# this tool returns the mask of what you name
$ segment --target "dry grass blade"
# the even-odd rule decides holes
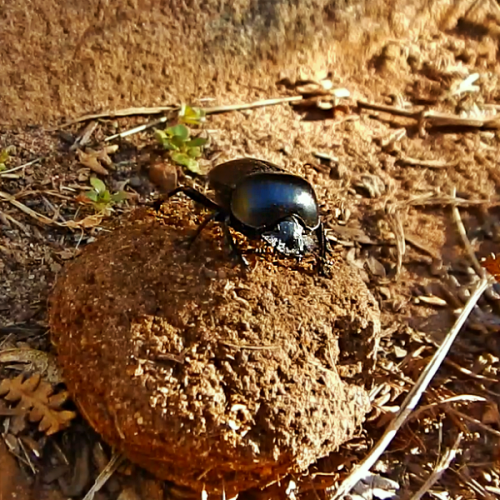
[[[118,452],[114,451],[112,457],[109,462],[99,475],[91,489],[87,493],[83,499],[84,500],[93,500],[95,495],[106,483],[122,463],[124,461],[125,457]]]
[[[459,434],[457,437],[453,446],[444,453],[432,473],[418,491],[412,496],[410,500],[420,500],[440,478],[444,472],[448,469],[450,465],[455,458],[462,438],[462,434]]]
[[[12,196],[7,193],[0,191],[0,199],[3,199],[9,202],[14,206],[39,222],[45,225],[52,225],[61,226],[62,224],[56,222],[49,218],[44,215],[38,213],[17,200]]]
[[[7,402],[17,403],[16,408],[22,418],[27,417],[30,422],[38,422],[40,431],[50,435],[55,433],[67,427],[76,416],[75,412],[62,410],[61,406],[65,403],[68,398],[68,394],[66,390],[55,395],[52,385],[42,380],[39,374],[32,376],[25,380],[22,374],[13,379],[5,379],[0,382],[0,397],[3,397]]]
[[[83,229],[97,227],[102,221],[104,215],[100,213],[88,216],[78,221],[69,220],[63,223],[58,222],[44,215],[38,213],[17,200],[12,196],[4,192],[0,192],[0,199],[4,199],[20,210],[44,225],[61,227],[65,227],[71,229]]]
[[[220,106],[204,108],[205,114],[215,114],[228,112],[235,111],[239,111],[253,109],[261,107],[271,106],[281,104],[295,102],[303,100],[303,96],[292,96],[290,97],[276,98],[258,101],[252,103]]]
[[[406,397],[398,413],[385,431],[383,435],[375,446],[354,471],[342,482],[338,488],[332,495],[328,497],[328,500],[338,500],[348,493],[371,468],[377,461],[393,439],[397,432],[410,416],[437,371],[441,365],[456,337],[481,296],[489,285],[491,284],[491,280],[483,277],[477,286],[451,330],[449,331],[440,347],[437,350],[429,363],[423,371],[415,385]]]
[[[494,435],[498,437],[500,437],[500,431],[493,429],[480,421],[461,412],[453,408],[447,408],[446,411],[449,411],[461,418],[474,424],[489,433]]]
[[[120,138],[124,138],[144,131],[157,126],[168,121],[169,118],[165,116],[157,120],[152,121],[142,125],[137,126],[133,128],[120,133],[109,136],[105,138],[105,142],[109,142],[115,139]]]
[[[435,205],[450,206],[460,206],[464,207],[479,206],[483,205],[487,207],[494,207],[500,205],[500,201],[484,200],[469,200],[461,198],[433,193],[430,193],[425,195],[413,197],[407,200],[398,203],[398,205],[405,206],[405,205],[418,206],[431,206]]]
[[[39,158],[18,166],[16,167],[11,168],[11,169],[0,172],[0,177],[3,176],[8,176],[7,174],[17,171],[35,164],[38,163],[44,159],[46,157],[39,157]]]
[[[452,208],[452,215],[453,219],[468,255],[478,276],[483,277],[485,276],[485,270],[481,265],[478,260],[467,236],[466,231],[459,212],[458,208],[455,204]],[[456,190],[454,187],[452,193],[452,198],[456,198]]]
[[[482,117],[463,117],[431,110],[417,109],[419,110],[407,110],[392,106],[372,103],[366,101],[358,100],[357,103],[359,108],[364,109],[368,109],[380,112],[385,112],[397,116],[407,117],[418,121],[422,128],[426,122],[435,127],[452,127],[491,128],[495,129],[500,127],[500,114],[496,114],[492,116]]]
[[[472,371],[468,369],[463,367],[449,359],[448,359],[444,362],[448,365],[454,368],[463,374],[470,377],[475,379],[498,383],[500,382],[500,380],[491,377],[487,377],[483,375],[475,373]]]
[[[406,247],[404,231],[400,213],[397,209],[397,205],[389,205],[386,209],[388,217],[388,221],[394,233],[396,238],[397,258],[397,263],[396,274],[395,279],[397,279],[401,273],[403,262],[403,258],[406,252]]]
[[[442,160],[428,160],[418,159],[407,157],[401,158],[401,163],[405,165],[412,166],[418,166],[435,169],[439,169],[451,167],[457,167],[458,161],[449,162]]]
[[[178,106],[160,106],[158,107],[133,107],[111,112],[112,111],[86,115],[66,123],[54,129],[49,129],[49,131],[61,130],[70,126],[76,124],[86,121],[110,118],[115,118],[133,116],[160,114],[169,111],[173,111],[181,108]]]
[[[420,408],[412,413],[408,420],[414,420],[419,417],[422,413],[426,412],[426,411],[441,405],[446,405],[450,403],[461,402],[485,402],[489,401],[485,398],[480,396],[463,394],[465,395],[462,395],[455,396],[431,403]]]
[[[25,234],[29,236],[31,234],[27,227],[23,224],[10,215],[10,214],[0,211],[0,218],[3,218],[9,222],[10,222],[20,228]]]
[[[214,107],[202,108],[206,115],[212,114],[216,114],[234,111],[239,111],[252,109],[286,103],[289,103],[303,100],[303,96],[294,96],[290,97],[278,98],[252,102],[254,103],[219,106]],[[108,142],[118,138],[123,138],[149,129],[168,121],[168,117],[164,116],[159,119],[133,128],[120,133],[105,138],[105,142]],[[172,108],[168,111],[180,110],[179,106],[178,108]]]
[[[454,471],[471,490],[477,494],[479,498],[483,498],[486,500],[497,500],[497,497],[494,497],[488,493],[486,489],[477,481],[469,476],[465,468],[461,470]]]

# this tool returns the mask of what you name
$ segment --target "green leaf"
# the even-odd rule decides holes
[[[181,124],[177,124],[176,126],[170,127],[166,129],[166,133],[171,136],[177,136],[184,140],[184,141],[188,140],[189,136],[189,130],[185,125]]]
[[[92,177],[90,180],[90,183],[94,189],[98,194],[101,194],[106,191],[106,186],[103,181],[96,177]]]
[[[163,147],[167,150],[174,150],[174,151],[179,149],[173,142],[173,138],[168,138],[164,141],[163,142]]]
[[[167,139],[167,135],[163,130],[155,129],[155,138],[161,143]]]
[[[185,140],[179,136],[175,136],[170,139],[171,144],[175,146],[176,149],[185,149]]]
[[[111,202],[111,193],[107,190],[106,190],[102,193],[100,193],[99,197],[99,201],[107,204]]]
[[[198,147],[192,147],[187,150],[187,153],[190,157],[195,158],[199,158],[201,155],[201,149]]]
[[[89,191],[85,193],[85,196],[90,200],[95,203],[98,199],[98,193],[95,191]]]
[[[189,147],[201,147],[207,144],[208,142],[208,138],[196,137],[186,142],[186,146]]]
[[[184,166],[193,173],[202,174],[202,172],[197,161],[187,155],[188,154],[175,152],[171,154],[172,160],[180,165]]]
[[[7,149],[3,149],[5,150],[0,151],[0,164],[4,164],[9,158],[9,153]]]
[[[1,172],[7,169],[6,165],[4,164],[6,163],[0,163],[0,172]]]
[[[198,125],[205,120],[205,115],[206,115],[205,111],[201,108],[187,106],[183,105],[179,113],[179,116],[182,122],[187,124]]]

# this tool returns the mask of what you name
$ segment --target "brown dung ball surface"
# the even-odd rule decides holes
[[[365,358],[372,348],[379,331],[379,313],[377,304],[355,271],[342,261],[335,262],[331,279],[316,276],[303,264],[294,264],[268,256],[252,255],[249,272],[234,264],[221,247],[219,228],[207,229],[189,251],[180,242],[193,231],[192,204],[170,202],[162,221],[146,218],[125,225],[86,248],[59,278],[50,302],[50,326],[67,384],[84,416],[103,437],[132,460],[160,477],[199,491],[235,493],[251,487],[262,486],[291,471],[300,472],[352,437],[370,406],[365,390],[342,380],[338,375],[339,345],[366,346]]]

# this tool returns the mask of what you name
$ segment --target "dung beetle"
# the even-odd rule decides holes
[[[184,186],[176,188],[166,195],[167,199],[179,193],[183,193],[194,201],[213,211],[200,225],[190,240],[191,244],[211,221],[216,221],[222,224],[225,236],[234,255],[244,264],[249,265],[232,239],[229,226],[251,239],[261,238],[281,253],[299,258],[313,249],[315,245],[310,234],[315,233],[319,249],[319,269],[323,273],[327,247],[323,224],[319,215],[317,198],[313,186],[302,177],[288,173],[279,167],[267,161],[250,158],[242,158],[219,164],[208,173],[208,185],[215,193],[215,202],[195,189]]]

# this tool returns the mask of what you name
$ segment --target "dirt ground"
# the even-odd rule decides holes
[[[326,78],[336,88],[348,88],[351,97],[334,102],[334,109],[322,109],[309,100],[296,107],[288,104],[209,115],[203,129],[212,138],[200,164],[205,169],[228,159],[244,156],[262,157],[310,180],[316,190],[328,236],[341,258],[357,268],[381,309],[382,339],[370,386],[373,408],[356,437],[310,467],[308,477],[294,477],[300,497],[326,497],[328,489],[346,476],[375,443],[463,307],[478,279],[458,232],[451,208],[455,194],[465,229],[479,258],[500,250],[499,191],[500,180],[498,120],[482,124],[500,108],[498,36],[500,23],[498,3],[491,1],[463,9],[440,30],[431,26],[412,37],[377,39],[364,66],[315,73],[316,81]],[[0,150],[10,151],[0,178],[0,378],[11,379],[21,372],[42,372],[59,393],[64,389],[56,375],[46,376],[55,361],[49,357],[28,357],[14,349],[27,348],[55,354],[48,331],[47,298],[62,268],[98,239],[120,227],[142,205],[157,193],[157,171],[172,173],[165,159],[149,160],[143,149],[156,143],[151,130],[110,142],[119,146],[101,178],[111,192],[125,190],[130,198],[103,217],[81,195],[90,189],[89,180],[94,173],[71,146],[93,122],[88,146],[100,152],[106,137],[149,121],[151,117],[106,117],[77,123],[60,130],[25,125],[96,110],[109,102],[109,92],[90,83],[78,105],[69,102],[69,76],[57,72],[58,84],[49,80],[29,93],[8,95],[0,101],[4,118],[10,111],[12,119],[0,129]],[[403,427],[372,471],[398,482],[403,493],[417,492],[461,432],[462,438],[456,457],[429,493],[427,498],[496,498],[500,492],[499,454],[500,418],[498,410],[500,395],[499,362],[500,290],[491,289],[483,296],[421,402],[422,412]],[[48,437],[33,424],[13,426],[12,402],[0,399],[3,440],[17,461],[0,460],[8,473],[0,475],[0,498],[83,498],[111,457],[111,451],[81,418],[56,420],[61,429]],[[101,499],[188,497],[191,491],[159,480],[126,462],[94,498]],[[294,81],[259,85],[258,80],[240,83],[238,92],[213,93],[219,97],[209,106],[304,93],[303,85]],[[267,498],[284,497],[290,482],[283,480],[262,491],[250,490],[240,496]],[[142,90],[124,105],[172,104],[158,94],[149,100]],[[57,105],[45,115],[42,102],[48,88],[61,90]],[[203,178],[191,178],[177,168],[178,181],[203,187]],[[207,105],[193,88],[191,105]],[[476,72],[479,78],[467,86],[462,83]],[[55,407],[75,410],[70,402]],[[447,113],[443,115],[423,115],[422,111]],[[25,492],[13,492],[14,484]],[[94,60],[96,75],[101,68]],[[20,28],[12,21],[10,30]]]
[[[278,0],[197,1],[165,0],[79,0],[70,5],[60,0],[50,0],[28,4],[21,0],[0,0],[0,124],[44,125],[93,111],[122,109],[131,106],[157,106],[182,100],[190,103],[201,97],[216,97],[226,103],[268,98],[280,76],[314,75],[320,71],[332,71],[347,77],[359,73],[359,68],[376,53],[389,37],[417,36],[423,30],[453,26],[464,13],[469,20],[485,19],[491,10],[490,6],[471,9],[470,0]]]

